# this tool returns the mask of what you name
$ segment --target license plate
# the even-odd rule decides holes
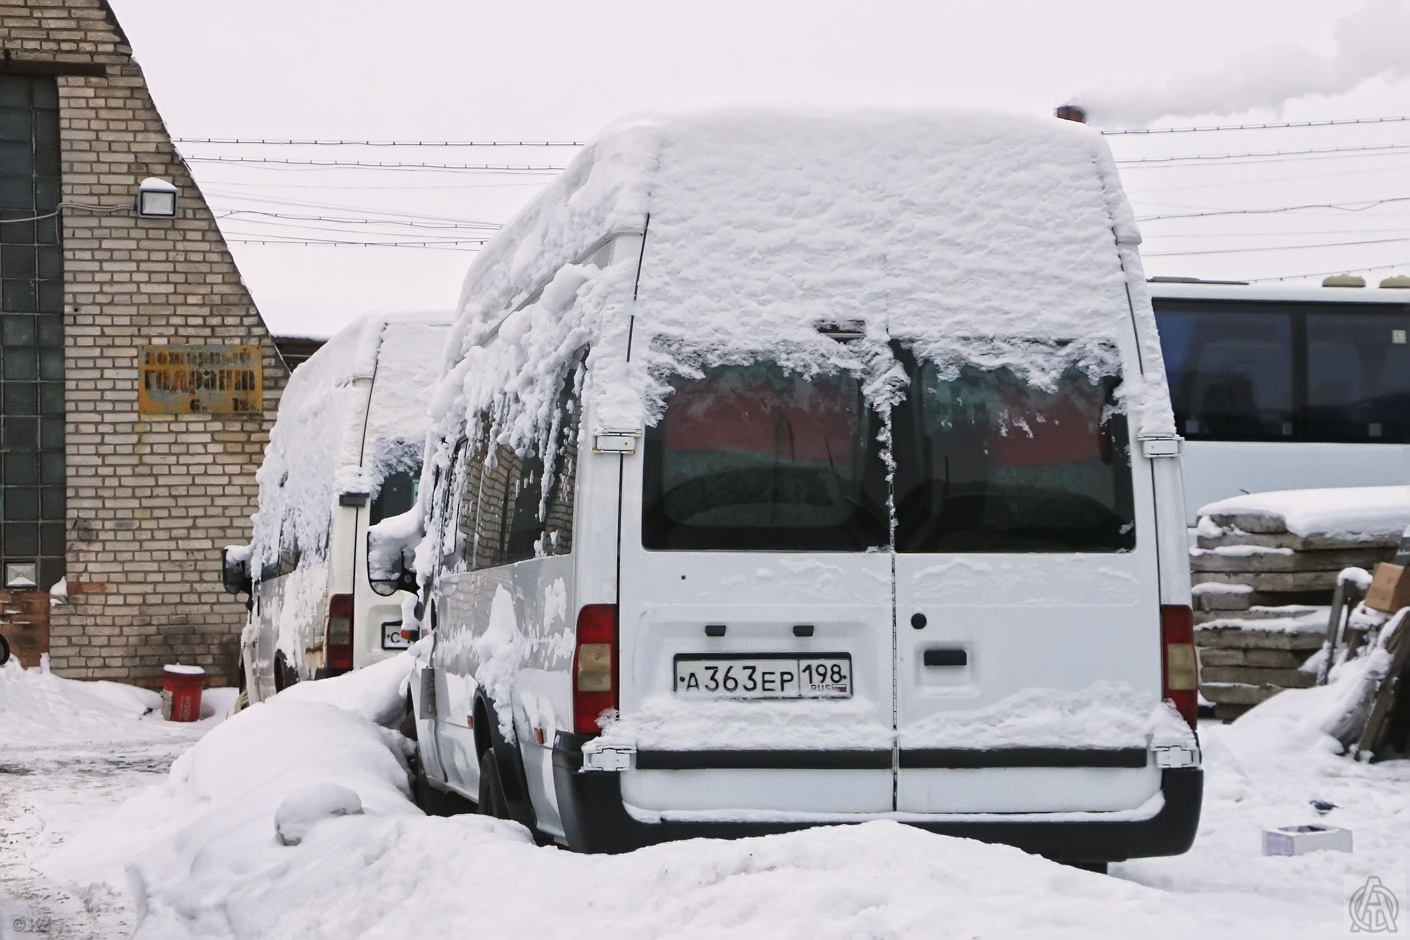
[[[801,656],[790,654],[767,654],[723,657],[678,655],[674,658],[674,690],[680,694],[749,699],[762,698],[850,698],[853,691],[850,654],[812,654]]]
[[[409,649],[410,643],[402,634],[403,624],[401,620],[392,622],[385,622],[381,623],[382,631],[382,648],[389,650]]]

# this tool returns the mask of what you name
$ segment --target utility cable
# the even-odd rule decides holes
[[[546,173],[562,171],[566,167],[545,165],[479,165],[324,160],[305,160],[281,158],[222,156],[184,156],[186,162],[268,165],[298,167],[349,167],[379,169],[423,169],[469,171]]]
[[[314,139],[257,139],[235,138],[184,138],[171,138],[176,143],[234,145],[301,146],[347,146],[392,147],[527,147],[572,148],[586,146],[582,141],[426,141]]]
[[[1285,251],[1335,247],[1341,247],[1404,242],[1410,241],[1410,235],[1406,237],[1310,244],[1201,250],[1142,252],[1142,257],[1161,257],[1207,255],[1269,251]],[[1221,236],[1213,235],[1208,238],[1218,238]]]
[[[1183,214],[1161,215],[1138,217],[1136,221],[1143,222],[1162,220],[1232,215],[1251,215],[1270,214],[1311,209],[1331,209],[1350,212],[1359,212],[1385,204],[1410,201],[1410,195],[1370,201],[1360,205],[1345,205],[1328,203],[1258,209],[1218,210]]]
[[[30,222],[57,217],[64,209],[79,209],[87,211],[106,213],[129,211],[135,211],[135,206],[129,205],[105,206],[60,202],[54,211],[44,214],[21,218],[0,219],[0,224]]]
[[[1178,127],[1174,128],[1141,128],[1100,130],[1101,134],[1110,136],[1121,135],[1144,135],[1207,132],[1304,128],[1349,125],[1385,124],[1410,121],[1410,116],[1389,116],[1391,117],[1314,121],[1229,125]]]
[[[1116,163],[1123,166],[1147,165],[1164,166],[1179,166],[1185,163],[1213,161],[1275,162],[1273,158],[1328,155],[1365,156],[1393,155],[1410,150],[1410,144],[1391,144],[1282,151],[1271,151],[1242,153],[1149,157],[1118,159]],[[1242,165],[1237,162],[1225,165]]]

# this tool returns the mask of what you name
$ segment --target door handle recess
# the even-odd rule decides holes
[[[923,664],[928,667],[963,666],[967,665],[967,651],[962,648],[932,648],[923,651]]]

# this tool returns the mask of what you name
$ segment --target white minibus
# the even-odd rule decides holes
[[[1267,286],[1156,278],[1150,285],[1177,426],[1185,440],[1183,468],[1188,524],[1195,525],[1200,506],[1243,493],[1333,487],[1396,485],[1410,481],[1410,289],[1401,288]]]
[[[250,703],[261,702],[296,681],[340,674],[375,662],[410,646],[402,626],[403,585],[372,583],[367,574],[367,529],[382,520],[405,512],[414,505],[424,449],[428,399],[438,373],[449,325],[446,315],[393,316],[374,314],[361,318],[339,332],[294,371],[284,391],[263,464],[257,474],[260,492],[251,545],[225,549],[225,584],[232,593],[249,592],[249,616],[242,634],[242,682]]]
[[[615,852],[673,838],[739,836],[882,818],[1008,844],[1080,865],[1185,851],[1195,836],[1202,784],[1178,449],[1133,219],[1102,138],[1074,123],[955,112],[719,113],[631,120],[609,129],[480,253],[468,274],[431,415],[416,566],[423,583],[411,686],[420,790],[430,806],[449,793],[574,850]]]

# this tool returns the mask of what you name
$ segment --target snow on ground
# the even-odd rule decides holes
[[[172,761],[229,713],[236,692],[230,689],[208,690],[203,697],[203,720],[189,724],[162,721],[159,693],[113,682],[81,682],[58,677],[39,669],[25,670],[13,659],[0,669],[0,939],[28,936],[111,938],[129,934],[137,914],[120,889],[99,886],[91,890],[53,877],[46,866],[51,855],[107,817],[129,796],[161,780]],[[16,931],[16,922],[32,929]]]
[[[537,845],[515,824],[478,817],[426,818],[408,801],[404,741],[390,729],[407,664],[400,657],[349,677],[298,687],[217,726],[174,764],[168,777],[100,820],[92,803],[67,824],[66,848],[34,862],[87,898],[122,898],[142,912],[138,940],[268,937],[608,937],[1082,937],[1099,936],[1326,937],[1340,934],[1349,890],[1373,875],[1403,894],[1406,843],[1410,845],[1410,761],[1359,764],[1338,756],[1319,726],[1346,690],[1335,687],[1285,692],[1231,725],[1202,725],[1207,771],[1204,819],[1193,851],[1182,857],[1117,863],[1108,877],[1069,868],[1007,848],[929,834],[887,821],[730,842],[706,840],[656,846],[622,856],[583,856]],[[1355,830],[1356,851],[1281,858],[1260,856],[1260,829],[1315,821],[1314,798],[1338,804],[1323,821]],[[280,845],[273,822],[281,806],[300,815],[300,845]],[[355,794],[363,814],[338,814],[356,804],[348,792],[332,800],[333,782]],[[58,793],[40,810],[66,814]],[[19,696],[2,684],[10,711]],[[123,749],[150,747],[131,736]]]

